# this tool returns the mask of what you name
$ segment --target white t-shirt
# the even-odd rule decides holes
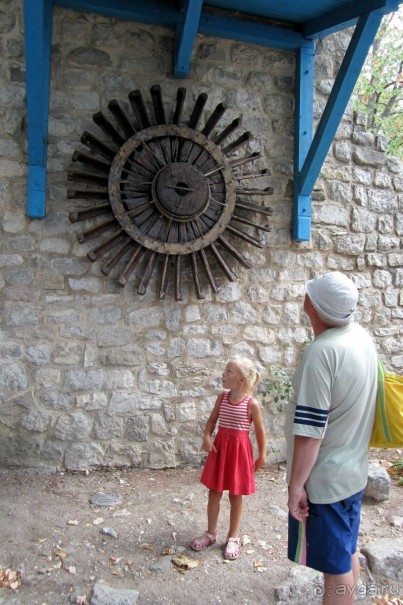
[[[285,430],[287,442],[287,480],[290,476],[293,452],[294,435],[298,435],[322,439],[317,459],[306,484],[309,500],[314,503],[330,503],[342,500],[365,488],[368,474],[367,452],[374,419],[377,387],[377,355],[374,343],[368,332],[357,324],[351,323],[346,327],[328,329],[317,337],[305,350],[300,364],[293,377],[293,395],[287,409]]]

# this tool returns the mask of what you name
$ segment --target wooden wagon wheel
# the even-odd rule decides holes
[[[267,174],[267,170],[246,173],[240,168],[262,156],[257,152],[239,157],[239,152],[253,137],[248,131],[231,142],[224,143],[240,125],[239,117],[212,138],[212,133],[226,109],[223,104],[218,104],[200,132],[196,130],[208,96],[203,93],[198,97],[187,125],[180,125],[186,90],[179,87],[172,123],[167,124],[160,87],[156,85],[150,89],[156,124],[152,126],[141,91],[129,93],[130,106],[137,121],[137,127],[115,99],[107,106],[115,118],[116,126],[100,111],[92,118],[107,137],[106,143],[85,131],[80,140],[91,152],[91,156],[75,150],[72,160],[85,165],[85,172],[70,170],[68,179],[86,185],[80,189],[68,190],[68,198],[87,200],[92,207],[70,214],[70,221],[97,221],[103,215],[108,217],[77,236],[80,242],[106,236],[97,247],[87,254],[91,262],[109,254],[100,271],[107,276],[120,261],[127,261],[117,281],[124,286],[136,269],[141,275],[137,289],[138,294],[145,294],[159,257],[163,259],[160,292],[161,299],[167,296],[170,268],[174,264],[175,299],[182,300],[182,258],[189,257],[197,299],[204,298],[198,269],[202,267],[213,291],[217,293],[218,287],[209,258],[213,259],[229,281],[238,279],[227,260],[230,256],[248,269],[251,263],[223,235],[227,232],[255,246],[262,247],[260,242],[240,227],[239,223],[265,231],[271,229],[246,217],[245,213],[271,215],[272,209],[244,200],[247,195],[270,195],[273,189],[269,187],[263,190],[240,188],[239,181]]]

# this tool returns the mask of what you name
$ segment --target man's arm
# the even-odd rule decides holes
[[[317,458],[322,439],[318,439],[296,435],[294,438],[294,449],[291,474],[289,484],[289,491],[288,506],[290,514],[298,521],[301,521],[308,516],[308,499],[305,484],[309,476]]]

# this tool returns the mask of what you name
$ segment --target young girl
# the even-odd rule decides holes
[[[222,495],[224,490],[229,490],[230,510],[230,523],[224,555],[228,559],[236,559],[240,553],[239,531],[242,513],[242,496],[254,494],[256,490],[255,486],[254,471],[264,465],[266,460],[266,436],[260,406],[251,394],[260,382],[260,375],[252,363],[247,359],[233,359],[228,363],[222,375],[223,392],[218,396],[205,428],[202,448],[208,455],[200,480],[209,490],[207,511],[208,525],[207,531],[192,541],[191,546],[194,550],[200,551],[216,542],[217,538],[217,525]],[[258,458],[254,461],[252,444],[249,436],[250,426],[253,421],[259,453]],[[218,419],[219,429],[213,443],[212,436]]]

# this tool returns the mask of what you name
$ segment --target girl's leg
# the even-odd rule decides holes
[[[237,495],[229,494],[230,506],[230,525],[228,534],[226,538],[237,538],[239,535],[240,526],[243,509],[242,495]]]
[[[207,510],[208,524],[208,529],[204,533],[193,540],[190,545],[195,551],[200,551],[213,544],[216,542],[218,517],[220,509],[220,503],[222,495],[222,492],[218,492],[214,490],[209,490]]]
[[[222,496],[222,492],[218,492],[214,490],[209,490],[208,504],[207,508],[208,526],[208,532],[216,537],[217,531],[218,518],[220,510],[220,503]]]

